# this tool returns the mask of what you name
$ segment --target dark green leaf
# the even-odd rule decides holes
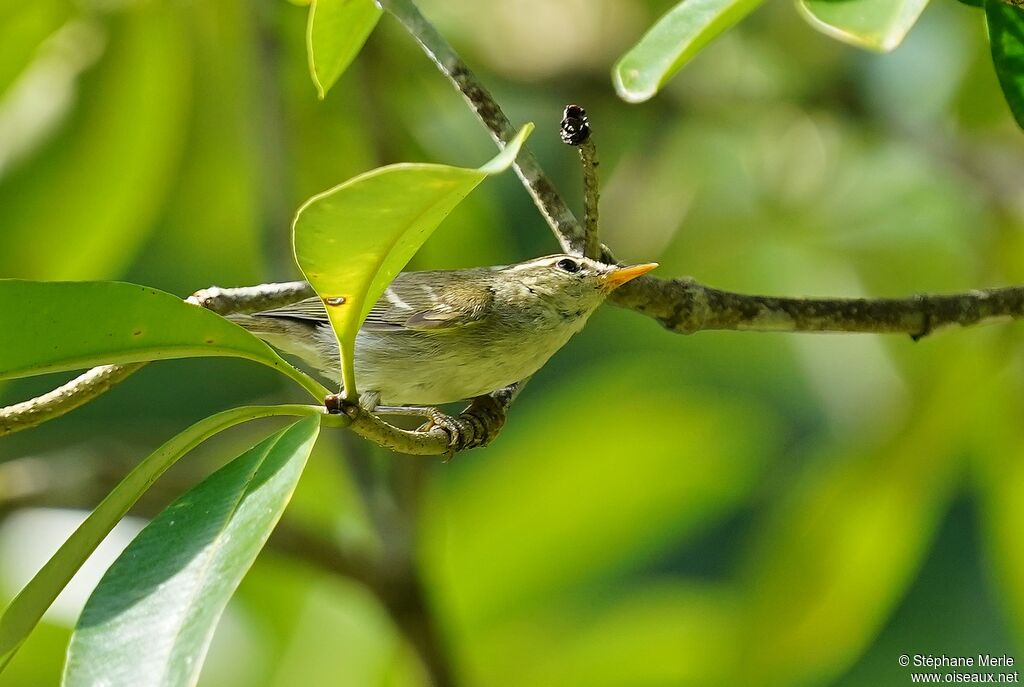
[[[989,31],[993,62],[1002,91],[1014,117],[1020,127],[1024,129],[1024,9],[1012,6],[1000,0],[985,0],[985,8]]]
[[[310,416],[273,435],[203,481],[160,513],[135,539],[108,570],[87,603],[72,636],[63,684],[68,686],[101,684],[182,686],[195,684],[216,625],[227,603],[265,543],[291,497],[319,431],[319,419]]]
[[[174,296],[148,287],[118,282],[38,282],[18,280],[0,280],[0,310],[7,325],[0,328],[0,379],[21,377],[86,368],[94,365],[204,356],[236,356],[268,365],[293,379],[320,399],[327,392],[319,384],[283,360],[266,344],[240,327],[211,312],[189,304]]]
[[[829,36],[859,47],[880,52],[888,52],[898,47],[914,24],[927,4],[929,0],[796,0],[798,8],[812,26]]]
[[[613,82],[620,97],[627,101],[636,103],[650,99],[673,75],[714,38],[738,22],[760,4],[763,0],[684,0],[659,19],[637,44],[618,61],[613,70]]]
[[[397,164],[370,171],[314,197],[299,209],[293,227],[293,244],[297,263],[308,281],[327,304],[327,311],[340,345],[343,377],[347,395],[352,396],[356,390],[352,360],[355,337],[366,315],[394,278],[439,224],[463,198],[487,176],[507,169],[514,161],[523,142],[533,128],[528,123],[499,154],[484,166],[472,169],[433,164]]]
[[[235,425],[256,418],[279,415],[305,415],[318,414],[320,409],[310,406],[247,406],[224,411],[198,422],[165,443],[148,456],[121,481],[58,550],[17,596],[0,617],[0,670],[6,665],[32,629],[89,556],[138,499],[171,465],[210,436]]]
[[[309,11],[307,33],[307,51],[311,74],[321,99],[327,92],[357,55],[378,21],[382,11],[373,0],[312,0]]]

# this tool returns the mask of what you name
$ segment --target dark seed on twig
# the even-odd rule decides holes
[[[585,110],[581,107],[577,105],[568,105],[564,110],[561,123],[560,134],[561,140],[565,143],[572,146],[578,146],[585,142],[590,136],[590,129]]]

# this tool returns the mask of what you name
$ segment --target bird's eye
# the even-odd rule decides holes
[[[569,273],[575,273],[579,271],[580,267],[579,263],[569,258],[563,258],[556,263],[556,267],[559,269]]]

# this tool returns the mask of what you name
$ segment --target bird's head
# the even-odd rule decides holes
[[[629,266],[610,265],[591,259],[563,254],[555,254],[500,268],[501,295],[513,301],[521,299],[525,301],[542,300],[562,312],[578,312],[582,315],[591,313],[617,287],[658,267],[656,262]]]

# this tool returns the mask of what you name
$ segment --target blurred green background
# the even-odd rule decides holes
[[[1024,654],[1024,338],[1018,324],[940,333],[915,344],[907,337],[707,332],[688,337],[667,334],[646,318],[608,306],[527,386],[498,442],[446,465],[382,453],[352,437],[329,432],[320,443],[281,527],[314,532],[353,550],[413,549],[462,683],[481,686],[882,685],[910,683],[899,654]],[[980,12],[950,0],[935,0],[899,50],[884,56],[863,53],[815,33],[786,2],[769,3],[702,52],[653,102],[633,107],[616,100],[607,75],[612,64],[671,3],[666,0],[423,0],[421,7],[484,79],[515,123],[538,122],[530,144],[575,208],[580,202],[578,162],[556,137],[561,108],[572,101],[587,107],[601,154],[603,237],[625,261],[660,261],[660,276],[690,275],[716,287],[780,295],[894,296],[1024,283],[1024,136],[1014,127],[993,74]],[[305,198],[362,171],[398,160],[477,165],[494,154],[490,140],[415,44],[387,16],[325,102],[316,101],[304,50],[305,8],[278,1],[0,0],[0,277],[131,280],[185,295],[199,288],[295,279],[287,234],[292,213]],[[293,392],[258,365],[218,359],[155,363],[92,404],[43,427],[0,440],[0,601],[6,603],[82,516],[138,458],[190,423],[224,406],[287,399]],[[201,685],[423,685],[417,662],[374,597],[301,550],[270,546],[250,572],[218,630]],[[447,220],[413,262],[416,269],[509,263],[553,251],[554,241],[513,174],[487,182]],[[94,575],[63,600],[3,675],[0,685],[56,685],[68,634]],[[149,516],[269,429],[264,425],[235,430],[181,463],[139,507]],[[428,479],[413,530],[375,526],[358,486],[392,484],[423,466]],[[48,377],[0,386],[0,402],[23,400],[64,380]],[[401,506],[370,490],[378,514]],[[105,562],[131,535],[115,531]]]

